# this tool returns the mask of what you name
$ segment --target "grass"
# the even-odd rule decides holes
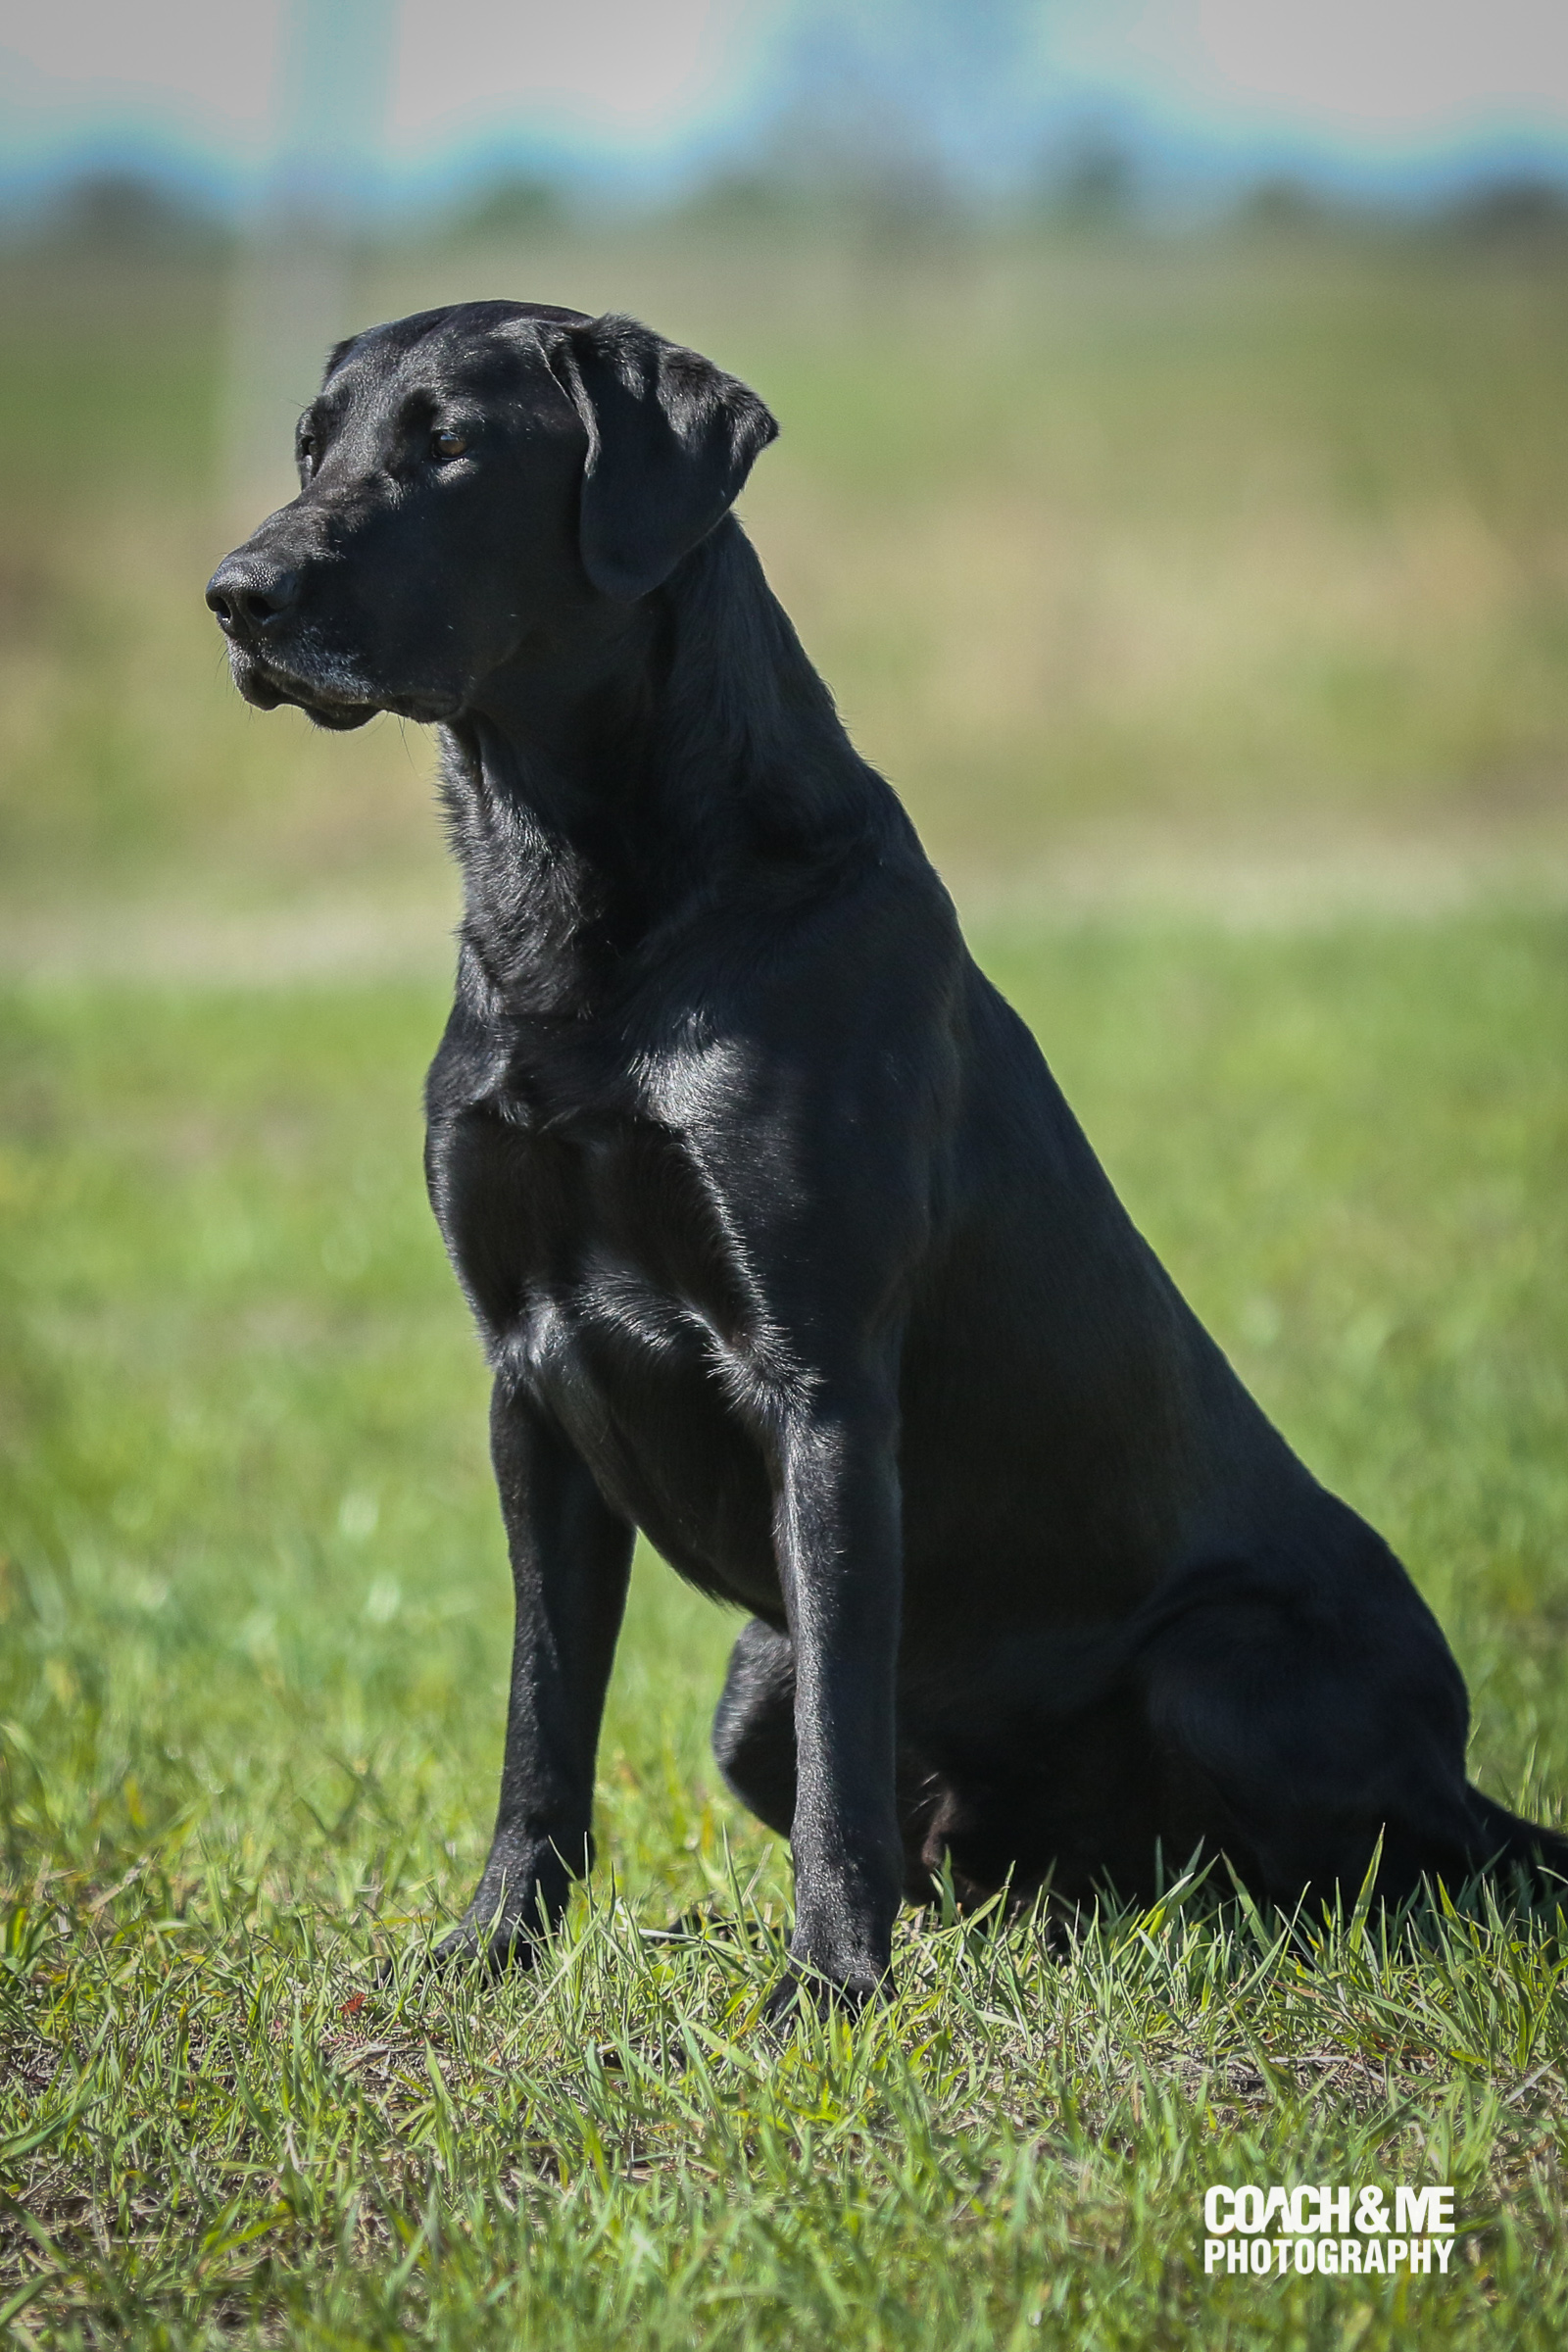
[[[1262,1921],[1183,1888],[1141,1918],[1107,1909],[1063,1949],[1031,1924],[905,1919],[899,2000],[882,2016],[775,2043],[757,2020],[788,1916],[787,1857],[723,1796],[704,1738],[732,1622],[641,1558],[600,1762],[601,1866],[543,1968],[497,1989],[421,1973],[424,1941],[464,1899],[482,1854],[499,1756],[508,1616],[475,1348],[417,1189],[417,1076],[440,1024],[439,992],[415,984],[239,991],[18,986],[0,1017],[0,2310],[24,2342],[516,2345],[1325,2345],[1556,2343],[1567,2320],[1559,2165],[1568,2137],[1568,1936],[1556,1920],[1435,1914],[1401,1946],[1357,1913],[1322,1929],[1310,1960]],[[1568,925],[1502,915],[1281,936],[1102,928],[992,936],[987,960],[1032,1020],[1139,1220],[1308,1460],[1389,1532],[1441,1612],[1476,1693],[1475,1771],[1492,1791],[1558,1820],[1568,1788],[1565,1195]],[[1455,2183],[1462,2237],[1446,2280],[1205,2279],[1200,2257],[1203,2189],[1249,2180]]]

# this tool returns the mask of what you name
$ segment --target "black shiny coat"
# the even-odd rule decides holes
[[[1200,1844],[1279,1902],[1360,1883],[1381,1835],[1386,1891],[1506,1857],[1561,1865],[1568,1846],[1506,1816],[1465,1783],[1466,1693],[1439,1628],[1383,1541],[1310,1476],[1249,1396],[1123,1211],[1028,1032],[970,960],[949,901],[890,788],[857,756],[728,507],[773,421],[745,387],[629,321],[493,303],[399,320],[341,349],[302,428],[303,493],[222,564],[210,589],[246,696],[345,727],[384,708],[442,724],[445,806],[466,891],[455,1005],[427,1084],[429,1194],[495,1373],[491,1435],[518,1604],[506,1756],[494,1850],[456,1945],[514,1957],[588,1853],[595,1748],[637,1527],[694,1585],[748,1613],[714,1725],[717,1758],[735,1789],[793,1843],[797,1963],[857,1998],[885,1975],[900,1896],[922,1900],[945,1854],[960,1889],[1150,1890]]]

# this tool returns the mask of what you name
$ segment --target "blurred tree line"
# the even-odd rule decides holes
[[[1358,200],[1299,176],[1266,175],[1183,218],[1159,199],[1132,148],[1090,124],[1048,146],[1029,180],[1003,200],[984,197],[948,174],[929,151],[817,137],[809,155],[781,147],[743,167],[722,166],[675,193],[632,198],[526,167],[503,169],[420,207],[391,206],[361,233],[370,243],[392,247],[521,241],[577,226],[634,219],[677,228],[683,221],[746,230],[943,232],[1031,228],[1063,234],[1210,233],[1229,228],[1291,236],[1398,235],[1520,247],[1568,243],[1568,187],[1536,173],[1484,174],[1455,191],[1423,201]],[[219,256],[241,240],[241,225],[204,191],[144,167],[82,169],[41,195],[0,201],[0,243],[9,249],[199,258]]]

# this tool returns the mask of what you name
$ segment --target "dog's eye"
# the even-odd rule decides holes
[[[298,435],[296,454],[298,464],[302,471],[307,475],[314,470],[317,447],[314,435],[302,432]]]
[[[455,429],[443,428],[434,432],[431,437],[431,452],[438,460],[445,461],[455,460],[466,453],[469,445],[468,435]]]

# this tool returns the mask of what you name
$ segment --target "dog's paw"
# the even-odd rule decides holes
[[[431,1949],[430,1965],[439,1972],[454,1972],[476,1968],[491,1980],[497,1980],[511,1970],[530,1968],[537,1954],[539,1930],[518,1920],[488,1920],[482,1923],[467,1918]]]
[[[821,2021],[836,2017],[853,2021],[891,1993],[891,1976],[879,1978],[859,1971],[840,1976],[823,1971],[807,1962],[792,1961],[763,2001],[762,2023],[779,2034],[808,2008]]]

